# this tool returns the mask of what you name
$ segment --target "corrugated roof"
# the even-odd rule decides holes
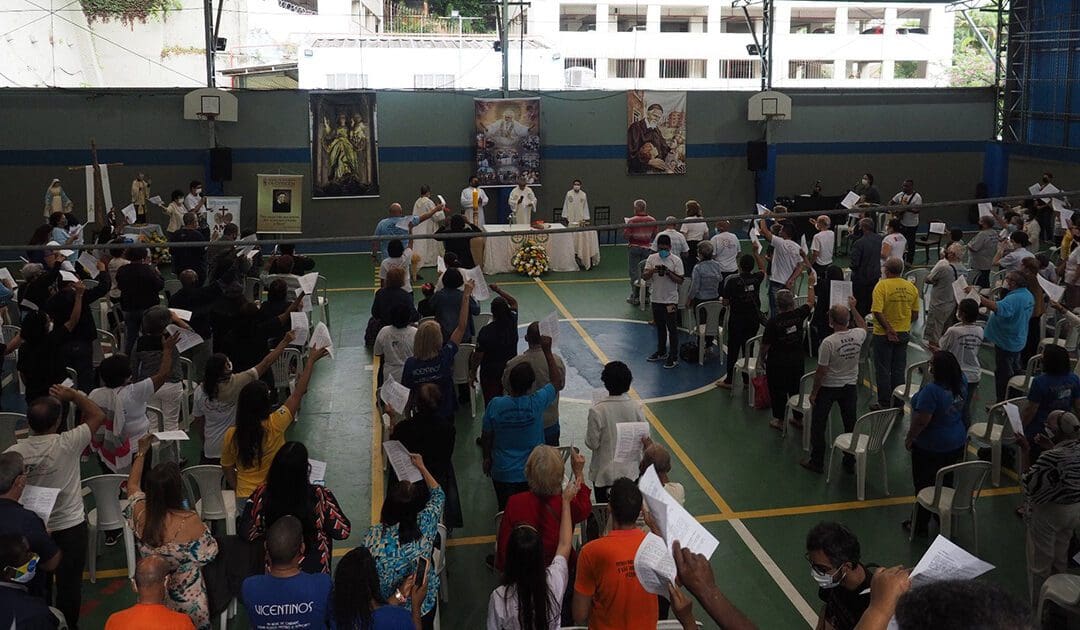
[[[312,48],[404,48],[449,49],[467,48],[472,49],[490,49],[497,40],[494,36],[484,37],[468,36],[464,37],[430,36],[415,36],[395,34],[391,35],[373,35],[354,37],[321,37],[312,41]],[[534,39],[526,39],[523,46],[528,49],[545,49],[549,47]],[[511,37],[511,46],[518,47],[521,43],[516,39]]]

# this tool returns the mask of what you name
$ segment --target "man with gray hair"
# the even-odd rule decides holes
[[[938,261],[926,277],[925,283],[932,287],[928,306],[923,338],[927,344],[936,344],[944,330],[955,322],[956,300],[951,284],[968,271],[962,261],[964,250],[962,244],[954,243],[945,248],[945,257]]]
[[[194,625],[189,615],[171,610],[164,605],[167,592],[168,580],[171,568],[168,560],[158,555],[149,555],[138,561],[132,586],[139,598],[134,606],[111,615],[105,625],[105,630],[135,630],[145,628],[154,628],[160,630],[194,630]]]
[[[15,534],[25,537],[29,544],[30,550],[39,557],[37,577],[27,585],[31,595],[44,596],[45,573],[55,570],[61,559],[61,551],[46,530],[43,520],[39,515],[25,508],[19,503],[27,484],[26,468],[21,453],[10,451],[0,454],[0,535]]]
[[[862,314],[870,311],[873,290],[881,275],[880,253],[882,237],[875,230],[875,225],[873,219],[865,218],[859,221],[861,235],[851,244],[850,262],[852,290],[857,302],[857,308]]]
[[[653,253],[658,251],[656,239],[660,235],[665,234],[669,236],[671,240],[671,255],[685,258],[686,254],[690,252],[689,245],[685,237],[679,229],[680,224],[676,216],[667,216],[665,219],[665,229],[658,234],[652,241],[650,248]]]
[[[653,240],[657,233],[657,228],[653,225],[638,226],[638,224],[654,223],[655,219],[647,213],[645,200],[638,199],[633,202],[634,215],[626,220],[626,226],[623,231],[623,235],[628,245],[628,272],[630,283],[630,294],[626,301],[636,307],[639,303],[639,286],[641,278],[641,265],[649,257]]]
[[[921,308],[918,290],[914,284],[900,276],[905,266],[902,258],[895,256],[887,259],[883,267],[886,275],[873,288],[871,308],[874,316],[873,345],[877,395],[877,402],[870,405],[871,411],[894,406],[893,393],[896,387],[903,384],[906,365],[907,349],[912,323],[917,320]]]
[[[825,435],[833,403],[838,403],[845,431],[852,431],[856,422],[857,388],[861,350],[867,335],[866,324],[856,307],[855,297],[849,296],[848,305],[835,304],[830,307],[828,314],[829,324],[834,332],[821,341],[818,353],[818,361],[810,397],[812,408],[810,422],[811,449],[809,458],[799,463],[803,467],[817,473],[823,472],[826,446]],[[847,471],[852,470],[854,459],[845,453],[844,466]],[[850,328],[850,322],[853,317],[856,327]]]
[[[1012,271],[1006,274],[1004,283],[1007,293],[1001,300],[994,301],[969,289],[969,296],[978,299],[981,307],[985,307],[991,312],[985,328],[984,338],[995,345],[995,367],[994,371],[996,399],[999,403],[1007,397],[1008,383],[1009,379],[1022,371],[1020,354],[1027,342],[1028,323],[1035,306],[1034,296],[1029,289],[1026,277],[1020,272]]]

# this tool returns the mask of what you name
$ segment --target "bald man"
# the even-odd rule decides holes
[[[387,236],[401,238],[404,242],[410,234],[414,226],[432,217],[440,209],[438,206],[419,216],[410,215],[404,217],[402,207],[399,203],[395,202],[388,207],[388,216],[379,221],[374,232],[374,236]],[[371,251],[373,258],[377,258],[380,252],[383,259],[390,257],[387,248],[390,238],[373,241]]]
[[[159,555],[150,555],[139,561],[135,573],[133,587],[139,599],[133,607],[112,614],[106,622],[105,630],[138,630],[152,627],[156,630],[194,630],[193,621],[185,614],[173,611],[164,605],[171,568],[168,560]]]

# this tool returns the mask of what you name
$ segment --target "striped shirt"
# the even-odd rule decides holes
[[[1050,450],[1044,452],[1022,477],[1021,481],[1031,504],[1044,504],[1051,503],[1065,505],[1080,503],[1080,440],[1073,439],[1060,443]]]

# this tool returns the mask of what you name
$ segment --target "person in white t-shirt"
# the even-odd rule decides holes
[[[7,449],[22,455],[26,468],[28,485],[60,489],[59,494],[46,523],[47,529],[62,554],[60,564],[53,573],[55,581],[55,605],[73,627],[77,623],[81,604],[82,576],[87,554],[87,526],[80,481],[80,456],[107,419],[105,413],[82,392],[59,385],[52,385],[47,396],[31,401],[26,413],[31,435]],[[81,416],[81,423],[73,429],[58,433],[63,419],[63,403],[77,405]]]
[[[667,216],[665,220],[666,227],[654,237],[651,246],[651,251],[655,252],[659,251],[657,240],[661,234],[669,237],[671,244],[670,250],[672,255],[682,258],[690,250],[685,237],[679,229],[680,223],[676,217],[672,216]]]
[[[847,306],[836,304],[829,308],[830,324],[834,332],[821,342],[818,352],[818,362],[810,395],[811,410],[811,452],[808,458],[800,462],[800,466],[817,473],[824,472],[825,434],[833,404],[838,403],[845,431],[849,432],[853,430],[856,420],[859,366],[862,347],[867,337],[866,322],[856,309],[856,299],[849,295]],[[844,467],[850,471],[854,469],[854,458],[845,454]],[[850,320],[854,318],[855,328],[850,327]]]
[[[956,302],[952,284],[968,271],[960,259],[964,250],[960,244],[954,244],[946,248],[945,256],[937,262],[925,278],[925,283],[932,288],[927,303],[927,312],[923,335],[923,340],[929,344],[935,344],[945,328],[952,324],[956,307]]]
[[[979,352],[982,346],[984,335],[984,327],[976,324],[979,313],[979,303],[974,299],[964,299],[958,304],[956,312],[959,322],[948,328],[939,338],[936,344],[928,344],[932,351],[944,351],[954,354],[967,381],[967,395],[964,402],[963,418],[966,426],[970,426],[970,410],[972,398],[977,391],[981,376],[981,364],[979,358]]]
[[[918,208],[910,209],[897,211],[895,215],[901,222],[901,232],[905,239],[906,248],[902,257],[908,265],[912,264],[914,252],[916,234],[920,219]],[[912,205],[917,206],[922,204],[922,198],[920,194],[914,191],[913,179],[906,179],[902,184],[901,191],[891,198],[888,205]],[[899,251],[893,254],[901,258]]]
[[[825,278],[827,267],[832,264],[834,252],[836,235],[831,228],[831,220],[828,215],[821,215],[812,223],[817,230],[812,239],[809,257],[812,265],[820,278]]]
[[[774,234],[769,228],[764,217],[769,217],[773,213],[766,213],[759,221],[758,229],[763,237],[773,248],[768,290],[770,317],[775,317],[778,311],[776,305],[776,292],[781,289],[792,290],[795,282],[804,269],[810,267],[809,263],[802,251],[800,245],[794,238],[794,226],[790,221],[776,222],[780,226],[778,232]]]
[[[373,348],[373,355],[381,357],[381,382],[392,380],[400,384],[404,362],[413,355],[414,341],[417,329],[410,325],[411,313],[407,306],[399,303],[391,307],[389,324],[382,327],[376,337]]]
[[[688,245],[688,252],[683,256],[686,275],[690,275],[694,266],[697,243],[710,239],[708,224],[704,222],[682,223],[680,230]],[[700,204],[695,200],[688,200],[685,205],[685,214],[688,219],[700,218],[702,214]]]
[[[907,240],[901,230],[902,226],[899,219],[889,219],[887,226],[887,233],[882,239],[880,258],[882,273],[884,277],[884,273],[885,262],[890,258],[894,257],[903,259],[907,246]]]
[[[1002,242],[992,264],[999,265],[1002,271],[1020,271],[1024,258],[1034,257],[1034,255],[1028,248],[1030,241],[1026,232],[1017,231],[1010,234],[1008,240]]]
[[[405,246],[401,240],[391,240],[387,246],[387,257],[380,262],[379,273],[380,288],[384,287],[386,278],[390,270],[396,267],[404,270],[404,284],[401,288],[405,291],[411,293],[412,287],[410,280],[414,275],[415,263],[413,249]]]
[[[679,339],[678,326],[679,286],[684,282],[684,268],[681,258],[672,252],[672,238],[667,234],[660,234],[656,239],[657,252],[650,255],[646,260],[642,277],[651,287],[652,314],[657,334],[657,351],[648,357],[649,362],[665,361],[664,368],[675,368],[678,364]]]
[[[203,193],[203,186],[201,182],[197,181],[191,181],[189,187],[189,192],[184,198],[184,207],[187,212],[205,212],[206,208],[206,199]]]
[[[557,630],[561,627],[561,610],[569,579],[569,560],[573,535],[571,503],[580,490],[581,479],[574,477],[563,490],[558,542],[554,558],[548,566],[544,568],[542,538],[535,527],[525,524],[515,525],[510,535],[501,585],[494,590],[489,599],[486,628],[490,630],[522,630],[523,628]],[[538,605],[532,606],[532,617],[523,625],[521,621],[520,603],[523,599]]]
[[[730,220],[721,220],[716,223],[717,233],[709,240],[713,243],[714,252],[713,259],[719,263],[724,282],[732,274],[738,273],[738,260],[741,250],[740,244],[737,236],[730,232]]]

